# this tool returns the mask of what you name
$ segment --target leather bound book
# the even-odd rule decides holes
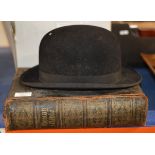
[[[62,90],[40,89],[32,88],[24,86],[20,84],[19,79],[20,75],[26,70],[24,69],[18,69],[14,79],[8,96],[5,103],[4,114],[3,112],[6,129],[8,131],[15,130],[38,129],[69,129],[90,128],[131,127],[144,126],[146,121],[146,117],[148,108],[148,100],[139,85],[132,87],[124,89],[95,90],[91,91],[91,90],[84,91],[76,90]]]

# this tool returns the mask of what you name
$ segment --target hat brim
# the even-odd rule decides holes
[[[35,67],[29,69],[22,74],[20,78],[20,82],[25,85],[28,86],[36,88],[43,88],[60,89],[108,89],[125,88],[130,87],[136,85],[140,83],[142,79],[140,75],[135,71],[130,69],[124,68],[122,70],[122,76],[120,80],[116,83],[98,83],[98,81],[91,83],[72,83],[72,81],[63,83],[63,82],[60,81],[59,83],[45,83],[40,81],[39,78],[39,66],[35,66]]]

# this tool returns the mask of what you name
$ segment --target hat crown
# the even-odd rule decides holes
[[[100,27],[85,25],[74,25],[70,26],[66,26],[59,28],[53,30],[47,33],[43,38],[40,44],[39,53],[39,70],[43,72],[48,73],[55,75],[78,76],[101,76],[112,73],[118,72],[121,68],[121,54],[120,47],[119,43],[116,38],[112,32]]]

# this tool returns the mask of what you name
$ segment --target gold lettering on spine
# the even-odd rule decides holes
[[[49,112],[49,126],[51,127],[55,127],[55,122],[56,122],[55,118],[55,114],[54,110],[50,109]]]
[[[55,125],[56,121],[56,115],[54,110],[53,109],[45,108],[41,108],[41,118],[42,122],[41,120],[41,126],[44,127],[53,127],[53,128],[57,126]]]
[[[46,127],[48,125],[47,120],[47,110],[49,109],[45,108],[42,108],[41,111],[42,125],[44,127]]]

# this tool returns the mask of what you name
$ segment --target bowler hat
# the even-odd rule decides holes
[[[72,25],[70,26],[66,26],[54,29],[46,34],[41,41],[39,49],[39,65],[29,69],[21,75],[20,79],[22,83],[27,86],[38,88],[64,89],[101,89],[120,88],[124,88],[133,86],[139,84],[141,81],[141,77],[133,70],[122,67],[121,60],[121,54],[120,45],[117,39],[113,33],[103,28],[94,26],[86,25]]]

